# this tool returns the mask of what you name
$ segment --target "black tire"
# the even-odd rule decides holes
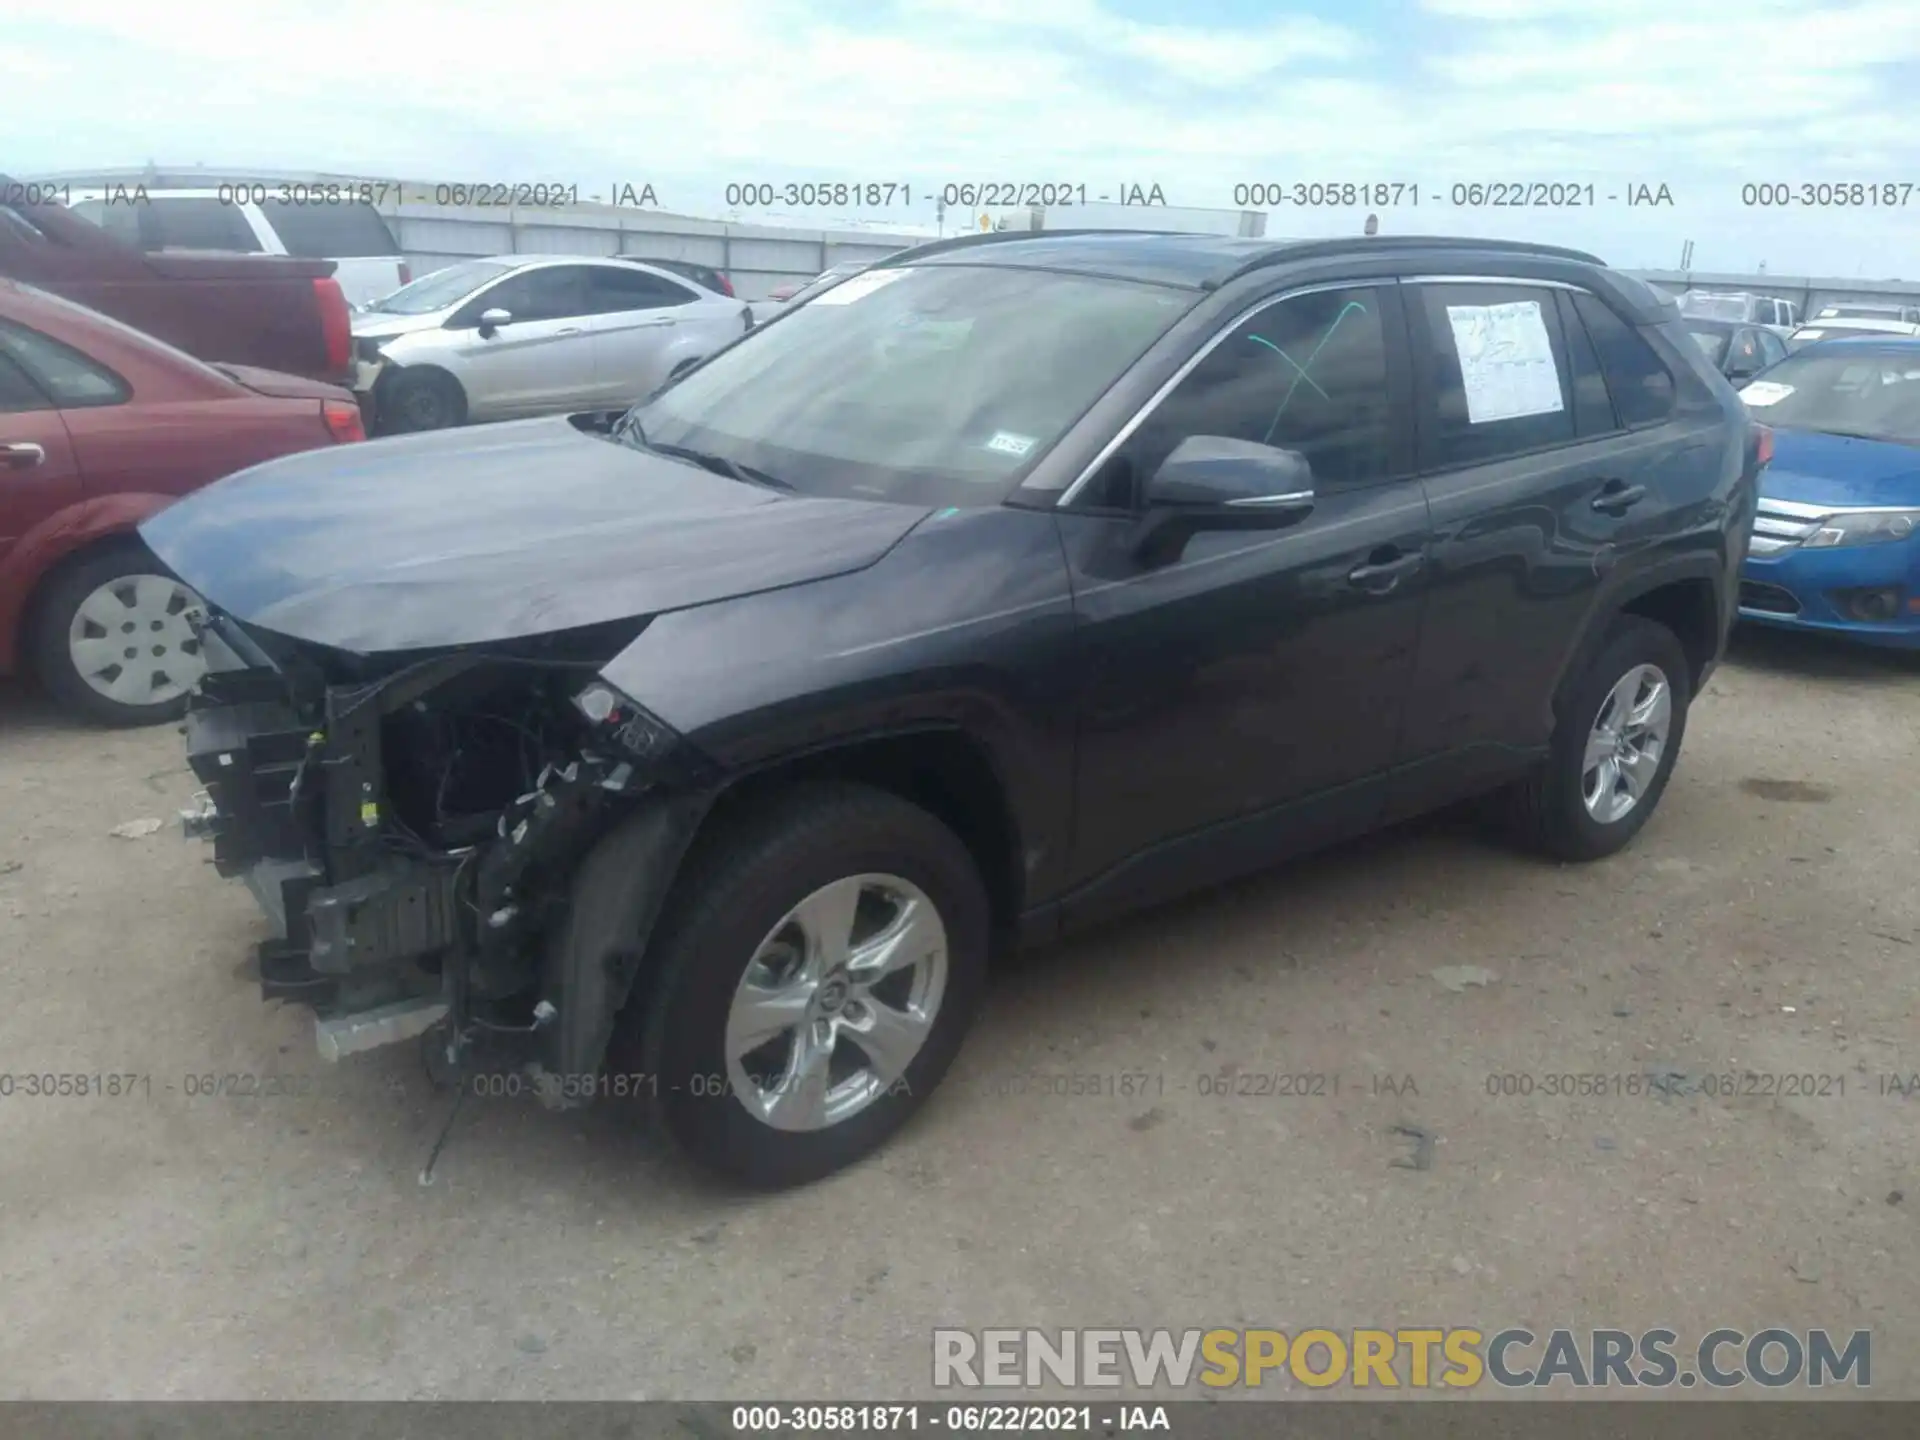
[[[1636,616],[1621,616],[1614,622],[1599,651],[1567,688],[1547,761],[1506,795],[1506,821],[1518,840],[1552,858],[1572,862],[1592,861],[1614,854],[1630,843],[1658,806],[1681,748],[1691,699],[1692,672],[1684,648],[1673,632],[1657,622]],[[1669,686],[1671,714],[1666,742],[1651,781],[1625,816],[1605,824],[1589,812],[1582,793],[1586,742],[1610,690],[1641,664],[1659,667]]]
[[[843,783],[796,787],[697,845],[656,933],[652,982],[635,1014],[623,1015],[618,1049],[637,1052],[644,1072],[655,1078],[654,1112],[669,1134],[692,1158],[730,1178],[761,1189],[793,1186],[824,1177],[875,1150],[909,1118],[946,1073],[977,1010],[987,968],[991,929],[988,897],[970,852],[949,829],[928,813],[884,791]],[[880,871],[912,882],[932,901],[947,931],[946,989],[928,1034],[900,1081],[844,1121],[811,1131],[781,1131],[754,1115],[726,1082],[725,1030],[732,997],[758,946],[796,903],[843,877]]]
[[[82,604],[97,591],[118,581],[154,577],[178,583],[162,564],[139,542],[129,541],[97,550],[55,572],[34,599],[29,642],[36,674],[44,688],[68,713],[94,724],[119,728],[146,726],[177,720],[186,712],[186,693],[153,703],[120,702],[96,690],[79,671],[70,642],[71,627]],[[169,623],[168,646],[182,648],[175,628]],[[182,650],[182,656],[198,656],[197,641]]]
[[[395,434],[416,433],[454,427],[464,423],[467,413],[467,399],[458,381],[450,373],[430,367],[404,369],[380,387],[376,397],[377,423],[382,432]]]

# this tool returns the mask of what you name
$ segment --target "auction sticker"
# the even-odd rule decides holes
[[[1795,387],[1776,382],[1756,381],[1743,388],[1739,393],[1741,399],[1749,406],[1768,406],[1777,403],[1792,393]]]
[[[915,272],[909,268],[895,268],[861,272],[825,291],[810,302],[814,305],[848,305]]]

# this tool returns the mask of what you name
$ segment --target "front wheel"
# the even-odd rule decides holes
[[[694,860],[660,933],[660,961],[640,1019],[639,1053],[667,1130],[696,1160],[747,1184],[776,1188],[821,1178],[879,1147],[917,1108],[949,1069],[977,1007],[987,966],[990,922],[986,892],[966,846],[932,815],[884,791],[840,785],[796,789],[724,835]]]
[[[1633,839],[1661,800],[1681,746],[1691,699],[1691,670],[1683,647],[1669,628],[1642,617],[1621,616],[1595,658],[1567,692],[1546,762],[1510,795],[1514,827],[1529,845],[1559,860],[1587,861],[1616,853]]]
[[[424,432],[456,426],[464,422],[467,411],[466,396],[459,382],[446,372],[430,368],[404,369],[380,386],[376,394],[376,420],[383,432],[399,434]]]

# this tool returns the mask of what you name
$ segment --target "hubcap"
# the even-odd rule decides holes
[[[98,694],[121,705],[140,706],[164,703],[185,694],[206,671],[205,656],[185,615],[201,603],[193,591],[167,576],[143,574],[120,577],[99,587],[81,602],[69,626],[69,651],[76,673]]]
[[[1582,778],[1583,799],[1590,815],[1603,825],[1619,821],[1635,808],[1660,767],[1671,726],[1672,706],[1670,685],[1663,671],[1653,664],[1635,666],[1610,689],[1592,726],[1584,754]]]
[[[947,975],[947,939],[943,922],[928,895],[906,879],[886,874],[864,874],[837,880],[806,897],[774,926],[750,959],[731,1003],[724,1042],[732,1093],[759,1119],[778,1130],[816,1131],[849,1120],[898,1083],[926,1041],[938,1014]]]

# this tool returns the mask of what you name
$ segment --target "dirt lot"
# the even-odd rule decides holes
[[[1009,968],[951,1080],[898,1142],[861,1168],[799,1194],[744,1199],[711,1187],[601,1113],[552,1117],[524,1101],[469,1101],[431,1188],[416,1178],[446,1108],[411,1047],[326,1067],[296,1011],[263,1007],[241,970],[260,923],[243,887],[219,881],[171,822],[192,791],[172,730],[104,736],[71,728],[19,690],[0,696],[0,1070],[146,1076],[130,1098],[0,1099],[0,1396],[19,1397],[910,1397],[930,1394],[932,1326],[1673,1326],[1688,1343],[1713,1326],[1872,1328],[1875,1392],[1920,1397],[1919,1104],[1883,1088],[1920,1068],[1915,969],[1920,960],[1920,661],[1846,653],[1784,637],[1744,637],[1700,704],[1664,807],[1629,853],[1593,868],[1553,868],[1498,850],[1449,822],[1400,831],[1155,914]],[[205,1074],[298,1076],[311,1093],[246,1099],[188,1094]],[[1320,1076],[1302,1097],[1202,1093],[1222,1071]],[[1136,1075],[1133,1095],[1044,1095],[1026,1075]],[[1597,1073],[1644,1092],[1651,1071],[1667,1093],[1549,1097],[1551,1075]],[[1813,1097],[1718,1093],[1719,1077],[1746,1075],[1816,1077]],[[1431,1168],[1404,1168],[1403,1121],[1432,1133]],[[169,821],[146,839],[109,833],[145,816]]]

